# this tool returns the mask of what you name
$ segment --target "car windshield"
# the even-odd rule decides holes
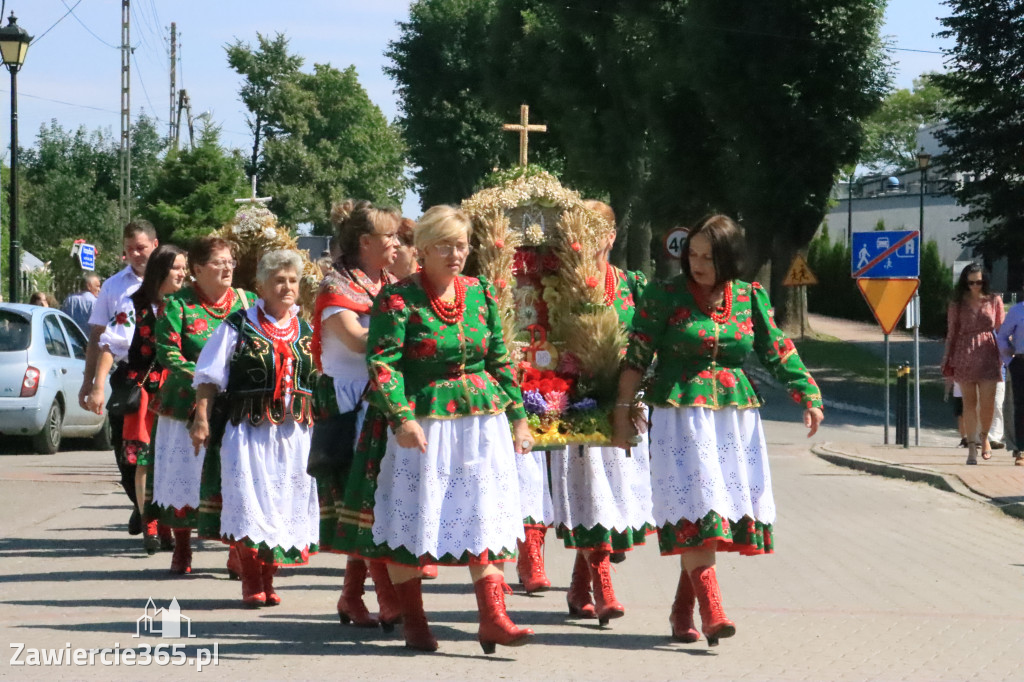
[[[0,351],[18,351],[27,349],[30,341],[30,320],[15,312],[7,310],[0,310]]]

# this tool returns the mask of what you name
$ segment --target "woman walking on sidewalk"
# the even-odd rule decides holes
[[[460,275],[470,250],[470,220],[460,209],[439,205],[425,212],[416,231],[416,246],[424,264],[420,272],[387,287],[375,298],[367,340],[371,406],[363,426],[336,540],[345,551],[365,558],[386,560],[401,606],[406,647],[431,652],[439,647],[427,624],[422,601],[420,567],[426,563],[468,566],[474,584],[479,614],[478,639],[485,653],[494,653],[496,645],[524,645],[534,631],[514,625],[503,603],[506,586],[499,564],[514,559],[516,542],[522,535],[515,457],[532,449],[532,438],[501,330],[500,315],[493,290],[485,280]]]
[[[977,465],[978,444],[981,444],[981,457],[986,460],[992,456],[988,434],[993,420],[997,384],[1002,381],[1002,368],[994,332],[1002,325],[1005,316],[1001,295],[990,293],[987,274],[979,264],[972,263],[962,270],[947,311],[947,331],[944,356],[941,366],[943,375],[960,384],[963,397],[966,433],[968,440],[967,465]]]
[[[682,255],[683,274],[668,281],[648,285],[636,310],[614,413],[614,446],[626,447],[635,427],[631,416],[643,375],[658,355],[658,369],[643,399],[651,406],[650,445],[654,516],[662,555],[680,555],[682,568],[670,617],[673,639],[689,643],[700,639],[693,622],[694,602],[699,603],[703,632],[710,646],[735,633],[735,624],[725,616],[715,570],[717,552],[734,551],[748,556],[772,552],[775,509],[765,441],[758,409],[760,402],[741,365],[752,350],[788,389],[792,398],[804,408],[804,422],[813,436],[823,418],[820,391],[800,359],[793,344],[775,324],[769,296],[759,284],[739,281],[743,240],[741,230],[728,216],[712,215],[690,231]]]

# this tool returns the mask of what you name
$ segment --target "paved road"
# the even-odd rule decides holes
[[[514,619],[539,631],[534,645],[484,657],[475,641],[475,604],[465,569],[442,569],[440,579],[425,586],[427,607],[442,648],[436,655],[414,655],[402,649],[400,635],[341,628],[332,612],[344,559],[326,555],[281,577],[282,607],[253,612],[239,608],[240,584],[226,580],[224,548],[210,544],[196,555],[194,575],[184,579],[167,576],[168,554],[147,558],[123,532],[127,506],[115,487],[109,453],[69,452],[52,457],[0,455],[0,627],[5,641],[37,648],[136,647],[187,640],[132,637],[148,597],[162,607],[176,596],[196,638],[187,641],[187,654],[217,643],[220,665],[201,674],[220,678],[469,679],[943,680],[1021,679],[1024,644],[1024,524],[981,504],[919,484],[881,478],[830,465],[809,454],[794,408],[777,400],[765,414],[779,508],[777,554],[766,558],[725,558],[719,568],[728,613],[738,624],[738,636],[709,651],[705,643],[679,645],[668,640],[667,614],[677,575],[675,561],[659,557],[653,545],[636,551],[613,577],[628,614],[603,632],[593,624],[565,619],[564,595],[573,556],[551,541],[547,550],[549,570],[557,589],[540,597],[511,596],[508,601]],[[63,667],[59,670],[9,666],[14,649],[6,649],[0,675],[18,679],[131,679],[151,675],[195,677],[195,671],[141,671],[133,668]],[[877,441],[877,428],[834,412],[818,440]]]

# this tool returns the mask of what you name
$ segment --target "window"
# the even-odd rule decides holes
[[[28,348],[31,337],[31,324],[29,319],[11,310],[0,310],[0,352],[7,351],[20,351]]]
[[[61,320],[70,343],[75,358],[85,360],[86,356],[88,341],[76,323],[66,318],[62,318]]]
[[[50,314],[44,318],[44,338],[47,351],[50,355],[65,357],[70,357],[70,355],[63,333],[55,315]]]

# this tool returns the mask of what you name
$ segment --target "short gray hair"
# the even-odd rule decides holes
[[[284,269],[293,269],[297,275],[301,277],[304,268],[302,259],[298,252],[291,250],[282,250],[269,251],[261,258],[257,267],[256,280],[261,285],[266,283],[270,276]]]

